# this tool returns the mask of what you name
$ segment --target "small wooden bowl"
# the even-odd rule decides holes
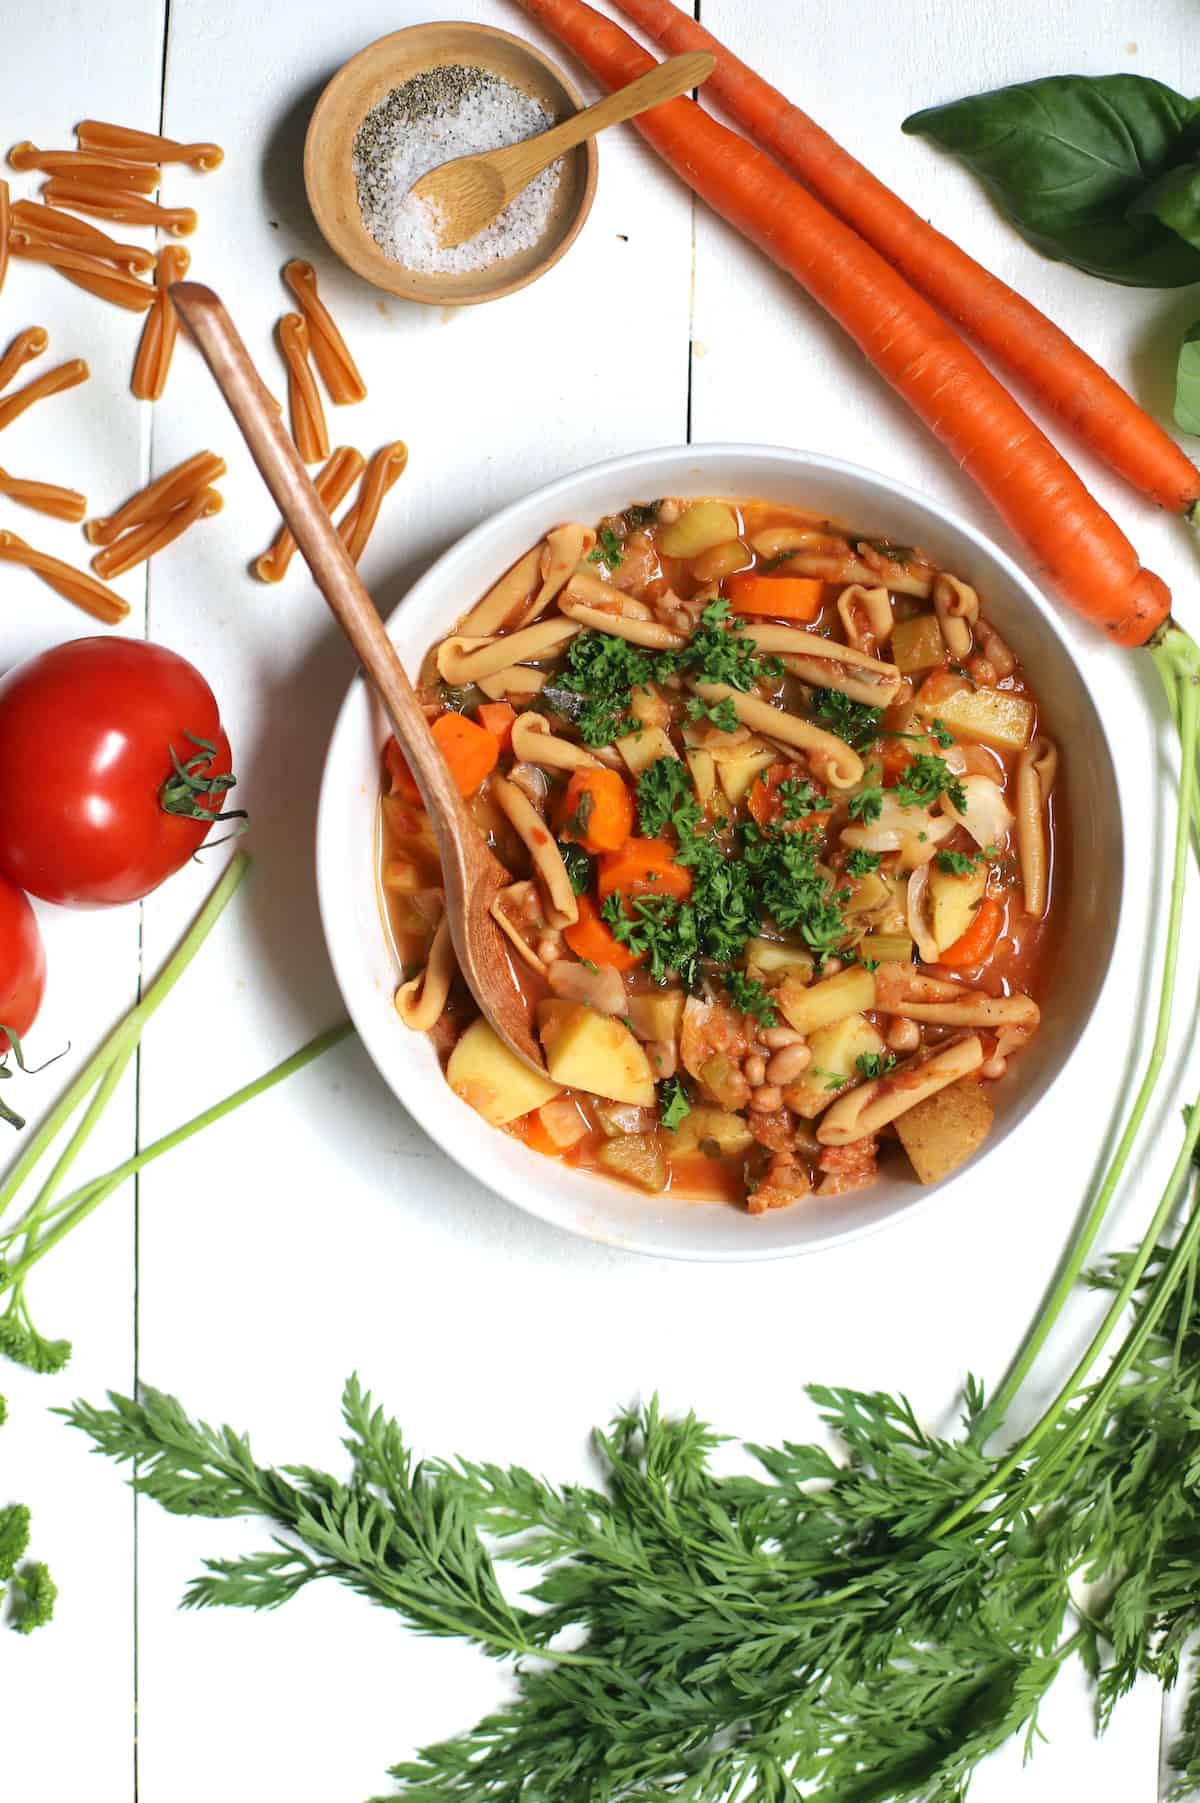
[[[325,87],[310,120],[304,151],[304,177],[308,199],[319,229],[332,249],[354,271],[378,287],[408,299],[441,306],[470,305],[511,294],[541,276],[559,260],[577,236],[591,208],[597,180],[598,153],[594,139],[568,154],[546,229],[535,245],[477,271],[454,273],[415,271],[387,256],[363,226],[353,168],[353,143],[364,116],[390,92],[418,73],[446,64],[484,67],[544,104],[556,123],[582,107],[583,98],[573,83],[533,46],[507,32],[479,24],[450,22],[413,26],[378,39],[346,63]]]

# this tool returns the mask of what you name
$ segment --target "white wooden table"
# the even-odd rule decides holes
[[[417,1640],[352,1595],[315,1590],[272,1617],[179,1613],[175,1604],[202,1557],[262,1543],[258,1527],[174,1520],[132,1496],[47,1407],[146,1380],[178,1392],[190,1409],[252,1429],[260,1456],[339,1464],[338,1389],[353,1368],[404,1421],[417,1448],[521,1462],[565,1478],[583,1469],[589,1427],[649,1389],[749,1438],[803,1437],[814,1425],[800,1386],[809,1378],[905,1389],[928,1419],[946,1419],[962,1372],[999,1374],[1081,1201],[1108,1113],[1129,1087],[1128,1026],[1144,1006],[1144,950],[1160,896],[1164,822],[1150,809],[1131,822],[1126,922],[1107,999],[1053,1106],[983,1169],[971,1198],[841,1253],[766,1267],[665,1266],[566,1238],[516,1213],[448,1163],[397,1105],[353,1042],[118,1194],[31,1287],[40,1322],[75,1339],[74,1363],[55,1379],[0,1369],[13,1418],[0,1436],[0,1500],[25,1499],[62,1592],[54,1627],[28,1641],[0,1633],[0,1790],[21,1803],[59,1803],[69,1796],[165,1803],[283,1794],[294,1803],[353,1803],[386,1789],[385,1769],[417,1745],[469,1725],[500,1690],[497,1673],[460,1646]],[[403,434],[412,458],[364,564],[385,610],[443,547],[493,508],[548,478],[611,454],[692,437],[802,445],[876,467],[940,496],[1005,541],[984,505],[825,319],[684,193],[628,131],[604,139],[597,204],[580,242],[547,280],[497,306],[440,314],[384,299],[332,265],[307,215],[298,175],[303,128],[317,92],[338,63],[376,36],[429,16],[415,1],[51,0],[37,11],[2,0],[4,138],[60,146],[84,114],[220,141],[228,158],[217,176],[168,171],[166,196],[201,209],[192,271],[224,293],[253,352],[274,368],[271,327],[287,300],[276,273],[288,255],[310,254],[371,385],[365,407],[331,415],[336,435],[365,449]],[[73,483],[105,512],[149,476],[206,445],[229,457],[225,515],[122,584],[142,631],[197,661],[221,699],[252,818],[253,877],[164,1013],[94,1145],[98,1169],[269,1066],[340,1013],[315,911],[311,837],[323,749],[352,665],[301,568],[279,589],[252,585],[244,568],[273,532],[272,509],[197,358],[182,350],[164,402],[151,412],[127,394],[138,323],[40,270],[18,265],[0,299],[0,338],[44,322],[57,357],[87,354],[92,382],[28,415],[2,444],[6,467]],[[1012,0],[997,10],[942,0],[704,0],[704,20],[810,109],[914,203],[1057,318],[1149,403],[1165,413],[1178,334],[1200,311],[1195,295],[1125,292],[1040,260],[995,218],[965,176],[898,128],[914,107],[1046,72],[1143,70],[1189,93],[1195,86],[1191,0],[1157,0],[1138,23],[1120,0]],[[52,967],[38,1043],[73,1050],[34,1096],[52,1093],[157,966],[213,882],[222,852],[138,907],[92,916],[40,909]],[[981,1775],[979,1803],[1049,1803],[1082,1795],[1149,1803],[1159,1795],[1160,1705],[1152,1687],[1137,1691],[1097,1746],[1080,1686],[1065,1678],[1042,1720],[1049,1739],[1025,1772],[1012,1748]],[[1126,720],[1129,767],[1150,794],[1167,740],[1146,675],[1079,630],[1078,649],[1101,706]],[[87,630],[82,618],[19,572],[0,577],[0,667]],[[1183,534],[1082,458],[1085,473],[1195,621],[1194,568]],[[1175,1048],[1157,1148],[1125,1195],[1113,1239],[1132,1240],[1174,1145],[1184,1052]],[[77,532],[13,514],[11,522],[38,542],[82,561]],[[526,30],[504,0],[456,0],[452,12]],[[1046,1388],[1066,1361],[1068,1334],[1041,1373]],[[1195,960],[1180,989],[1190,1026]]]

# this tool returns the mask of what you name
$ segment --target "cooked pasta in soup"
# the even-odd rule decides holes
[[[1055,784],[1057,754],[1026,676],[970,585],[912,548],[867,538],[791,507],[716,499],[639,502],[595,525],[563,524],[530,549],[429,653],[419,688],[433,731],[480,830],[513,877],[493,908],[534,1013],[548,1072],[540,1079],[514,1060],[479,1017],[454,967],[431,828],[398,745],[386,748],[380,873],[394,944],[404,975],[395,1003],[405,1024],[431,1033],[453,1089],[488,1120],[539,1151],[651,1192],[738,1203],[754,1213],[868,1187],[884,1164],[936,1183],[976,1152],[993,1124],[992,1088],[1036,1032],[1063,854]]]

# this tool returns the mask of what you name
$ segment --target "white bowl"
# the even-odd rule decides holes
[[[707,1261],[767,1259],[830,1247],[912,1213],[936,1193],[971,1188],[986,1153],[1016,1131],[1046,1094],[1077,1042],[1100,995],[1117,929],[1123,883],[1121,803],[1108,745],[1096,709],[1048,605],[1014,563],[969,524],[926,497],[871,472],[811,453],[757,446],[705,445],[635,453],[562,478],[508,507],[470,532],[428,569],[387,624],[408,671],[416,672],[424,652],[510,564],[549,528],[570,518],[590,522],[633,501],[664,494],[754,497],[801,506],[902,543],[918,543],[939,563],[979,587],[991,618],[1028,667],[1047,707],[1049,728],[1064,753],[1062,771],[1076,875],[1103,871],[1104,881],[1067,880],[1067,918],[1041,1031],[994,1092],[998,1119],[983,1153],[939,1187],[924,1189],[911,1178],[890,1175],[862,1194],[808,1201],[758,1218],[731,1206],[650,1197],[544,1157],[486,1124],[447,1087],[431,1044],[399,1023],[391,1002],[398,977],[376,899],[374,849],[380,749],[387,734],[381,713],[360,677],[351,685],[332,738],[322,782],[317,835],[317,879],[323,925],[336,977],[359,1034],[382,1076],[413,1117],[453,1160],[514,1205],[579,1235],[647,1254]]]

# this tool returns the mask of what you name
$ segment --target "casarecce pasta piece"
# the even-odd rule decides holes
[[[543,978],[547,975],[547,967],[534,948],[523,935],[518,924],[519,917],[534,906],[539,919],[544,915],[535,885],[526,878],[501,889],[492,901],[489,911],[522,959]]]
[[[680,649],[687,641],[684,635],[654,620],[649,607],[617,590],[592,573],[576,569],[558,596],[560,612],[580,628],[589,628],[649,649]]]
[[[37,401],[67,390],[87,380],[90,373],[88,364],[82,359],[74,359],[55,368],[38,377],[0,402],[0,430],[4,429]]]
[[[542,818],[524,793],[505,777],[493,776],[491,794],[529,852],[536,874],[544,886],[550,906],[547,912],[548,925],[556,928],[575,924],[579,918],[577,900],[556,842]]]
[[[837,608],[849,645],[862,652],[884,642],[890,637],[894,623],[892,603],[887,588],[882,586],[868,587],[856,582],[844,588],[838,599]]]
[[[975,635],[979,642],[980,651],[992,666],[998,680],[1011,675],[1016,666],[1016,657],[1000,634],[980,615],[975,622]]]
[[[115,624],[129,614],[129,603],[85,572],[47,554],[36,550],[10,531],[0,531],[0,560],[21,564],[30,569],[45,583],[66,599],[105,624]]]
[[[349,509],[338,527],[349,556],[357,564],[366,548],[384,497],[404,473],[408,459],[407,446],[401,441],[394,441],[374,454],[363,476],[358,497],[353,507]]]
[[[512,727],[512,749],[514,757],[520,762],[534,764],[544,769],[570,770],[600,767],[600,760],[585,748],[553,734],[545,716],[531,711],[519,713]]]
[[[730,700],[740,722],[754,731],[785,745],[797,747],[822,766],[825,780],[834,788],[850,789],[863,779],[862,759],[842,740],[798,716],[777,708],[757,697],[735,690],[726,684],[692,683],[691,687],[707,701]]]
[[[972,647],[972,627],[979,615],[979,602],[976,590],[956,577],[940,572],[933,585],[933,601],[943,638],[952,658],[961,661],[969,655]]]
[[[134,495],[113,514],[87,521],[84,534],[93,545],[108,546],[131,527],[151,518],[169,513],[226,473],[226,464],[219,455],[207,451],[196,454],[165,473]]]
[[[579,625],[565,618],[539,622],[513,633],[469,645],[460,634],[442,640],[437,653],[437,670],[442,679],[455,687],[480,680],[514,663],[550,656],[580,631]]]
[[[215,515],[223,509],[224,501],[219,491],[209,486],[169,513],[156,515],[135,527],[113,544],[98,552],[92,559],[92,568],[103,577],[119,576],[166,548],[198,521]]]
[[[835,1100],[822,1117],[815,1133],[819,1144],[829,1146],[845,1145],[872,1135],[923,1100],[967,1076],[984,1062],[984,1046],[977,1035],[970,1035],[941,1047],[925,1060],[906,1065],[882,1077],[861,1084]]]
[[[1023,1029],[1031,1033],[1040,1023],[1040,1009],[1030,996],[1019,993],[1001,998],[914,970],[913,966],[885,960],[877,967],[875,1007],[881,1012],[932,1025]]]
[[[30,361],[43,354],[48,347],[49,341],[48,333],[41,327],[30,327],[18,333],[0,359],[0,392],[6,387],[21,368]]]
[[[15,502],[52,517],[74,523],[82,523],[87,509],[86,497],[77,491],[38,481],[13,477],[6,471],[0,468],[0,492]]]
[[[186,236],[195,232],[199,217],[192,208],[166,208],[143,196],[98,184],[53,177],[41,189],[42,198],[49,204],[127,224],[142,224],[158,227],[175,236]]]
[[[12,147],[8,155],[9,166],[22,172],[35,171],[110,186],[117,190],[151,195],[159,185],[162,171],[155,165],[135,164],[104,153],[80,149],[55,151],[42,150],[29,141],[23,141]]]
[[[1039,733],[1021,753],[1018,760],[1015,784],[1016,814],[1015,820],[1017,845],[1021,868],[1025,912],[1039,918],[1045,913],[1049,894],[1049,842],[1047,826],[1048,801],[1057,775],[1058,755],[1056,745]]]
[[[137,399],[158,401],[164,392],[178,333],[179,318],[167,292],[172,283],[185,277],[190,264],[190,253],[181,245],[167,245],[160,254],[155,274],[156,301],[143,329],[131,381],[131,391]]]
[[[355,447],[336,448],[313,483],[327,511],[331,513],[340,504],[365,467],[365,459]],[[276,583],[284,578],[297,548],[295,539],[289,528],[284,524],[268,550],[259,556],[251,566],[253,573],[263,582]]]
[[[395,992],[394,1005],[397,1013],[406,1026],[417,1031],[427,1031],[434,1026],[444,1010],[457,968],[457,963],[451,940],[448,916],[443,914],[434,935],[425,969],[416,977],[402,984]]]
[[[318,294],[316,273],[311,263],[301,259],[292,259],[284,267],[283,280],[296,298],[307,323],[311,354],[332,401],[337,405],[355,404],[367,398],[367,388],[341,333]]]
[[[544,545],[540,550],[538,568],[541,578],[540,587],[514,624],[525,625],[538,618],[558,595],[577,570],[582,560],[594,547],[597,535],[594,529],[577,523],[570,523],[548,531]]]
[[[308,360],[309,344],[308,328],[302,315],[290,312],[280,319],[277,330],[280,347],[287,369],[289,406],[293,440],[302,459],[306,464],[326,460],[331,452],[323,406]]]
[[[144,311],[154,306],[155,290],[128,270],[117,269],[104,260],[75,246],[63,245],[18,231],[11,236],[11,254],[16,258],[42,263],[53,268],[71,282],[105,300],[131,311]]]
[[[749,621],[740,635],[768,654],[780,655],[786,668],[812,686],[841,690],[851,698],[878,707],[888,707],[895,697],[903,680],[900,670],[893,664],[879,660],[854,647],[791,627]]]
[[[462,620],[459,627],[460,635],[489,637],[506,627],[529,622],[522,617],[537,584],[544,547],[540,543],[524,554],[481,599]]]
[[[224,159],[224,152],[214,143],[185,143],[105,122],[89,119],[80,122],[76,128],[76,138],[83,149],[107,153],[129,162],[184,163],[208,172],[216,169]]]
[[[156,254],[145,247],[119,242],[85,221],[61,210],[28,200],[20,200],[12,208],[12,228],[27,238],[71,246],[88,251],[125,269],[145,273],[155,269]]]
[[[496,700],[525,701],[541,692],[548,679],[548,673],[525,666],[511,666],[492,675],[477,679],[477,685],[489,699]]]

